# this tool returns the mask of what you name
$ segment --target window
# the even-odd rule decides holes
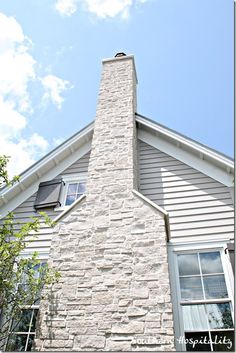
[[[71,182],[73,183],[68,183],[67,188],[65,200],[65,206],[69,206],[70,205],[77,199],[84,194],[85,190],[85,182]]]
[[[185,343],[187,351],[234,351],[234,335],[232,309],[232,303],[228,291],[222,263],[220,251],[188,253],[177,254],[177,261],[179,282],[180,304],[181,315],[183,324]]]
[[[81,196],[85,193],[86,188],[86,184],[85,179],[86,181],[86,175],[82,174],[76,175],[69,175],[63,176],[64,186],[61,193],[60,199],[60,203],[62,208],[67,207],[71,205]],[[60,207],[56,209],[60,210]]]
[[[36,297],[33,305],[27,305],[27,301],[21,306],[23,307],[19,317],[16,319],[11,320],[10,329],[9,331],[10,333],[7,339],[5,351],[31,351],[32,346],[35,336],[36,326],[36,322],[39,306],[39,301],[40,293],[38,293],[37,298]],[[35,278],[38,278],[46,263],[47,262],[43,261],[34,267],[35,273]],[[27,287],[26,283],[27,281],[25,273],[22,277],[22,281],[17,285],[25,290],[23,291],[27,293]]]
[[[35,335],[36,324],[36,320],[38,309],[39,308],[32,308],[30,309],[26,309],[22,311],[20,319],[15,322],[13,320],[11,328],[11,333],[8,338],[6,349],[6,351],[30,351],[32,347],[32,345]]]

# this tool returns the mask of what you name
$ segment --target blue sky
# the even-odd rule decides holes
[[[119,51],[134,55],[138,79],[138,109],[139,113],[223,153],[233,157],[233,59],[233,0],[45,0],[41,1],[29,0],[0,0],[0,129],[1,133],[0,148],[1,152],[11,156],[10,174],[19,173],[65,139],[69,137],[94,119],[95,114],[102,59],[112,57]]]

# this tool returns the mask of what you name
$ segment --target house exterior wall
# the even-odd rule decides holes
[[[43,351],[56,350],[73,351],[89,350],[108,351],[153,350],[157,351],[174,350],[174,340],[173,323],[167,255],[165,225],[163,215],[132,191],[137,184],[136,159],[135,103],[136,99],[135,90],[136,81],[133,57],[124,57],[104,62],[90,159],[88,173],[86,197],[81,199],[69,215],[58,224],[53,235],[49,263],[62,273],[58,284],[53,285],[50,291],[51,300],[43,300],[40,307],[39,324],[35,346],[37,350]],[[155,334],[156,342],[144,339]]]
[[[191,250],[219,248],[225,252],[228,240],[234,237],[233,204],[229,188],[212,178],[141,140],[137,140],[135,125],[136,97],[136,79],[133,59],[129,57],[105,61],[101,85],[91,153],[87,153],[55,177],[83,174],[87,174],[87,184],[86,197],[81,199],[66,217],[62,218],[54,230],[47,227],[42,228],[37,239],[27,247],[28,252],[37,250],[43,259],[49,256],[49,263],[61,272],[60,282],[52,287],[50,292],[51,300],[42,300],[35,348],[40,351],[77,351],[94,350],[109,351],[152,350],[157,351],[174,350],[173,307],[176,312],[179,305],[174,291],[176,276],[173,270],[173,258],[182,246],[192,246]],[[15,219],[24,222],[37,214],[34,209],[35,193],[14,210]],[[169,244],[169,258],[167,258],[166,232],[163,215],[132,191],[137,188],[141,194],[166,210],[169,214],[171,237]],[[47,213],[54,220],[63,210],[47,209]],[[169,265],[171,269],[173,298],[170,297]],[[175,312],[175,323],[182,316]],[[181,334],[177,323],[177,334]],[[228,270],[231,274],[231,263]]]
[[[144,142],[139,140],[138,148],[139,150],[139,189],[142,194],[165,209],[169,214],[170,223],[171,239],[181,239],[183,241],[221,239],[224,237],[234,239],[234,207],[229,188],[178,160]]]
[[[200,239],[209,239],[227,236],[234,239],[234,206],[229,188],[178,160],[142,141],[138,140],[137,152],[138,160],[138,174],[139,191],[145,196],[158,205],[164,208],[169,214],[171,234],[172,239],[183,237],[187,241],[193,238]],[[34,207],[36,192],[13,211],[16,222],[27,222],[33,216],[37,216]],[[41,229],[38,239],[28,245],[28,250],[37,251],[41,254],[44,253],[48,254],[51,244],[51,229],[47,227]],[[89,161],[90,153],[86,153],[83,157],[79,159],[69,167],[59,174],[55,179],[59,177],[87,173]],[[63,211],[61,210],[56,211],[52,208],[47,210],[48,215],[53,219]],[[18,229],[17,224],[14,228]]]

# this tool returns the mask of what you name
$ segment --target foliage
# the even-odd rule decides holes
[[[22,257],[22,253],[30,242],[34,241],[37,236],[42,221],[48,226],[53,226],[54,224],[45,212],[39,212],[40,217],[33,217],[28,223],[21,223],[16,229],[16,224],[13,213],[9,213],[0,225],[0,315],[1,319],[0,326],[0,350],[4,348],[5,341],[10,332],[14,330],[11,323],[14,322],[17,326],[23,308],[29,308],[40,300],[40,294],[44,285],[49,285],[58,280],[59,276],[58,272],[50,268],[47,264],[41,265],[36,252],[26,257]],[[12,181],[9,181],[6,169],[8,160],[6,156],[0,157],[0,186],[2,182],[12,186]],[[14,181],[19,180],[16,177]]]
[[[9,161],[10,158],[8,156],[4,155],[2,156],[0,156],[0,187],[4,184],[8,185],[8,186],[13,184],[14,182],[19,181],[19,176],[14,176],[12,180],[10,180],[8,174],[7,169],[7,165]]]

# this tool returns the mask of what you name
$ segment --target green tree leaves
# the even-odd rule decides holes
[[[40,212],[38,217],[33,217],[29,222],[18,224],[17,228],[13,213],[9,213],[0,225],[0,350],[3,349],[8,335],[14,330],[13,322],[17,325],[23,309],[32,307],[33,304],[38,304],[43,287],[49,285],[58,280],[60,276],[58,272],[49,267],[47,263],[42,264],[36,251],[24,257],[23,253],[29,243],[36,239],[42,223],[50,227],[54,226],[54,223],[46,213]],[[4,184],[11,185],[20,178],[14,178],[12,182],[8,179],[7,168],[8,157],[2,156],[0,159],[0,185]]]

